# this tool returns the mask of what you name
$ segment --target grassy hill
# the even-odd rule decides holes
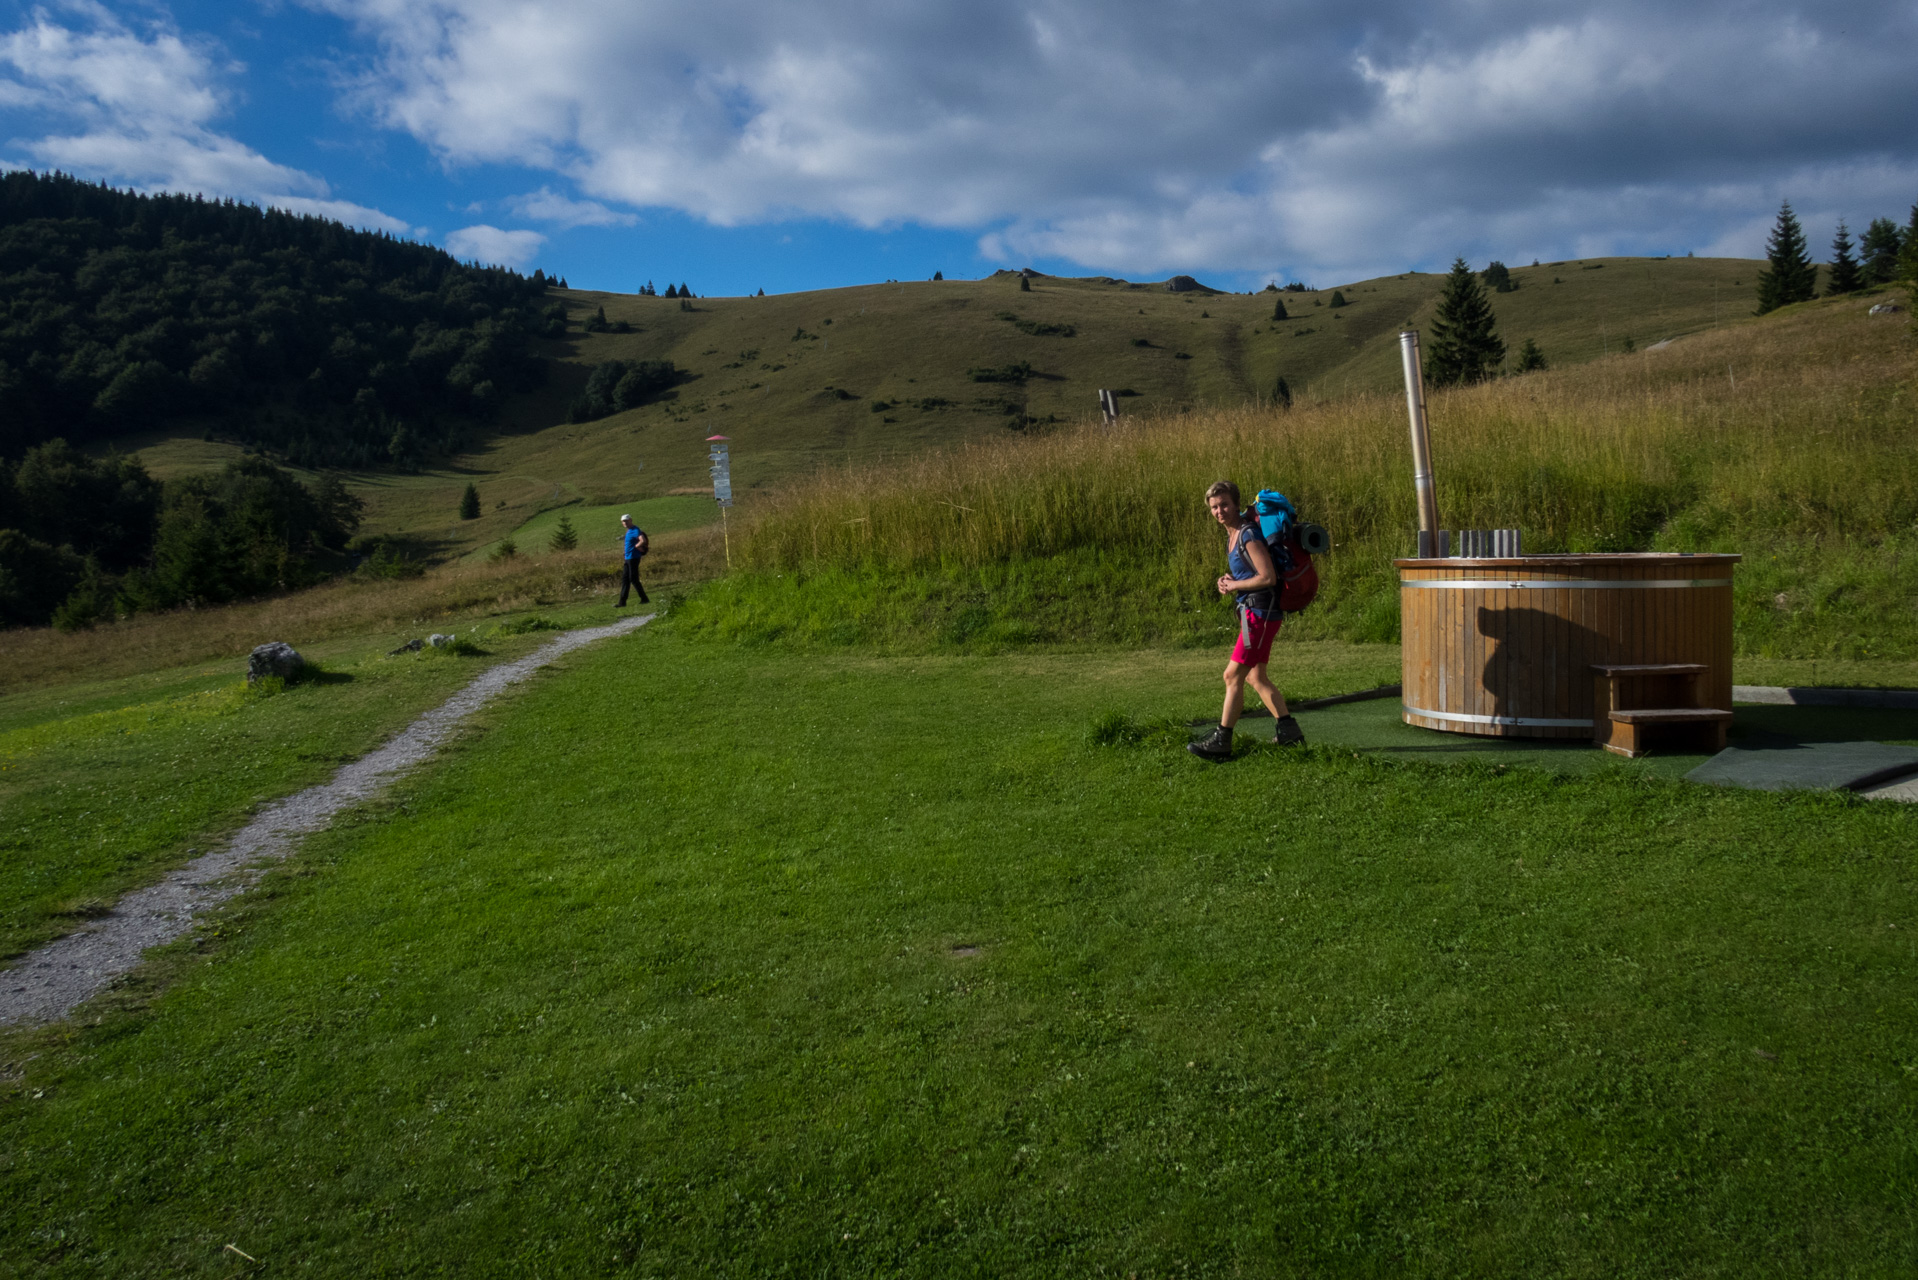
[[[1378,643],[1398,639],[1398,590],[1392,558],[1410,554],[1416,527],[1403,395],[1366,392],[1296,408],[1225,407],[1133,419],[1115,431],[1086,425],[986,447],[957,448],[881,468],[841,470],[768,497],[734,526],[734,552],[747,571],[704,594],[681,620],[738,639],[972,648],[1057,642],[1214,643],[1234,625],[1212,588],[1223,551],[1198,497],[1215,478],[1280,487],[1335,535],[1317,604],[1288,624],[1288,634]],[[1746,555],[1737,586],[1740,652],[1811,657],[1918,656],[1912,528],[1918,527],[1918,487],[1910,467],[1912,339],[1899,320],[1868,315],[1868,298],[1816,300],[1664,345],[1430,396],[1440,518],[1450,528],[1520,527],[1533,552],[1730,551]]]
[[[1282,375],[1302,404],[1398,386],[1396,335],[1407,323],[1429,328],[1443,276],[1415,272],[1302,293],[1169,293],[1163,285],[1039,276],[1022,292],[1017,273],[1005,272],[983,280],[887,283],[769,297],[680,300],[576,291],[561,294],[573,322],[566,337],[541,344],[554,372],[544,389],[509,401],[496,436],[457,465],[413,475],[366,474],[354,482],[368,506],[368,530],[412,538],[429,555],[463,554],[492,543],[541,512],[566,504],[613,505],[707,486],[706,436],[730,436],[740,503],[826,466],[881,461],[959,444],[1005,440],[1096,415],[1098,389],[1133,392],[1121,402],[1133,416],[1250,403],[1267,398]],[[1628,336],[1638,347],[1748,316],[1758,263],[1736,259],[1590,259],[1516,269],[1516,291],[1491,296],[1502,334],[1513,351],[1530,336],[1559,367],[1619,352]],[[570,423],[569,410],[594,364],[613,360],[672,360],[687,378],[658,402],[589,423]],[[231,445],[147,436],[125,439],[161,475],[204,469],[238,453]],[[456,519],[458,496],[470,479],[483,491],[484,513],[476,522]],[[609,323],[631,325],[631,333],[582,333],[579,325],[603,308]],[[1030,365],[1022,381],[980,382],[971,371]],[[1290,318],[1271,319],[1280,300]]]

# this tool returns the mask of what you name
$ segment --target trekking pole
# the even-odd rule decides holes
[[[730,573],[730,554],[729,525],[727,517],[728,508],[722,505],[722,533],[725,549],[725,559],[727,570]]]
[[[1424,397],[1418,331],[1408,329],[1400,333],[1400,337],[1409,419],[1419,520],[1418,555],[1422,558],[1445,554],[1439,534],[1439,518],[1431,466],[1429,434]]]

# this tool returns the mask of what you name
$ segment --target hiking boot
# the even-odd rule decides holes
[[[1305,744],[1305,738],[1302,730],[1292,715],[1288,714],[1276,720],[1275,745],[1282,746],[1301,746]]]
[[[1203,739],[1188,744],[1188,751],[1202,758],[1215,761],[1222,761],[1230,759],[1232,755],[1233,729],[1219,724],[1208,736]]]

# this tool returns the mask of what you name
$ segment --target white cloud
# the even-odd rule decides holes
[[[425,235],[425,228],[413,228],[405,221],[391,216],[377,209],[342,200],[318,199],[286,195],[264,197],[262,203],[298,214],[306,214],[332,219],[349,225],[372,230],[382,230],[397,235]]]
[[[1819,193],[1832,206],[1871,200],[1899,209],[1918,191],[1918,80],[1910,76],[1918,12],[1897,0],[1864,0],[1829,12],[1758,0],[1732,11],[1588,0],[1544,7],[1518,0],[1436,0],[1368,5],[1362,15],[1329,0],[1218,0],[1202,8],[1133,0],[932,0],[917,5],[841,0],[798,6],[755,0],[713,0],[698,6],[635,5],[619,0],[308,0],[352,20],[382,51],[355,89],[361,107],[432,146],[449,164],[526,164],[572,180],[584,194],[628,206],[674,208],[722,225],[821,215],[869,227],[905,222],[980,230],[989,256],[1051,255],[1122,274],[1212,268],[1349,273],[1515,252],[1517,244],[1559,257],[1584,235],[1636,252],[1713,243],[1813,174],[1851,184]]]
[[[407,231],[405,223],[378,210],[331,198],[327,182],[316,175],[278,163],[210,126],[230,108],[219,81],[243,68],[221,58],[213,46],[188,40],[163,26],[137,33],[95,3],[69,5],[87,20],[82,28],[57,25],[45,11],[36,11],[29,25],[0,36],[0,105],[53,127],[53,131],[9,141],[22,163],[116,181],[151,190],[179,190],[234,197],[389,231]]]
[[[543,186],[536,192],[515,197],[508,202],[510,208],[520,217],[554,224],[563,228],[582,226],[631,226],[637,221],[636,215],[611,209],[596,201],[576,201],[558,194]]]
[[[528,265],[547,238],[538,232],[521,229],[505,230],[484,223],[456,230],[445,237],[445,248],[457,258],[516,268]]]

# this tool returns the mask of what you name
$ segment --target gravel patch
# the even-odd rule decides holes
[[[336,815],[375,796],[401,774],[433,755],[466,718],[500,693],[565,653],[602,639],[629,633],[653,620],[650,614],[561,635],[526,657],[490,668],[442,705],[426,713],[384,746],[342,767],[332,779],[267,806],[223,848],[204,855],[150,886],[125,895],[106,916],[29,954],[0,974],[0,1025],[48,1022],[62,1017],[136,967],[148,949],[172,941],[190,929],[198,917],[248,889],[269,863],[289,856],[303,836],[324,829]]]

